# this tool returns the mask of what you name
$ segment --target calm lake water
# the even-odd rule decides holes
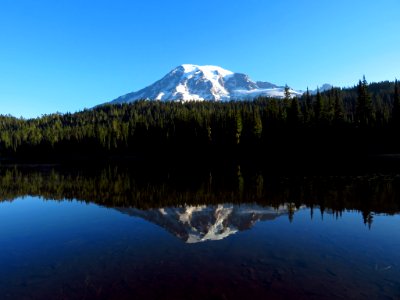
[[[246,172],[237,168],[220,172],[207,171],[194,174],[167,172],[158,176],[143,175],[142,170],[132,172],[120,167],[97,170],[66,171],[51,167],[9,167],[0,169],[0,299],[254,299],[400,299],[400,222],[399,179],[396,174],[372,174],[337,176],[271,176],[262,172]]]

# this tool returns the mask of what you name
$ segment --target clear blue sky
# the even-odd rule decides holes
[[[326,82],[339,86],[352,86],[364,73],[368,81],[393,80],[400,75],[400,0],[301,0],[204,0],[200,1],[168,0],[136,0],[2,0],[0,11],[0,114],[11,114],[15,116],[33,117],[54,112],[73,112],[111,100],[123,94],[140,89],[159,79],[173,68],[183,63],[217,65],[233,71],[246,73],[253,79],[288,85],[298,89],[313,88]]]

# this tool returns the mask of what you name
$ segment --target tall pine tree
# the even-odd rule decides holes
[[[399,85],[397,79],[395,80],[394,95],[393,102],[392,119],[393,126],[400,127],[400,96]]]
[[[336,89],[334,99],[335,97],[334,108],[334,119],[333,123],[336,125],[339,125],[343,123],[344,121],[344,114],[343,101],[340,94],[340,90],[338,89]]]
[[[294,126],[298,126],[300,122],[301,113],[299,103],[297,98],[293,98],[291,102],[291,104],[288,115],[288,121],[290,125]]]
[[[317,90],[316,99],[314,106],[314,112],[315,120],[318,124],[321,121],[322,117],[323,106],[323,102],[322,97],[318,86]]]
[[[307,124],[308,123],[312,120],[313,112],[312,102],[312,98],[309,91],[308,86],[307,88],[307,92],[306,90],[304,102],[303,109],[304,122]]]
[[[357,97],[356,115],[356,119],[358,123],[361,127],[365,127],[371,124],[373,120],[372,107],[372,100],[368,90],[368,84],[365,78],[365,76],[363,76],[363,80],[361,81],[360,79],[357,89],[358,96]]]

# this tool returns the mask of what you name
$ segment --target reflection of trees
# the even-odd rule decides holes
[[[296,209],[295,205],[292,204],[294,203],[289,203],[288,206],[288,213],[289,221],[292,222],[294,217],[294,214]]]
[[[91,202],[106,206],[149,208],[172,206],[229,203],[255,203],[276,207],[289,202],[294,211],[302,205],[306,205],[311,208],[319,207],[322,213],[332,213],[339,217],[344,210],[357,210],[363,213],[364,222],[370,226],[373,219],[373,213],[383,213],[392,214],[400,212],[399,190],[400,180],[394,176],[360,176],[334,177],[330,176],[316,177],[282,177],[266,175],[260,172],[254,174],[237,169],[211,172],[207,170],[203,172],[196,169],[179,173],[155,173],[152,169],[115,166],[109,166],[102,168],[75,168],[67,169],[51,167],[44,168],[8,167],[0,167],[0,200],[4,201],[27,195],[40,196],[46,199],[62,200],[67,199],[76,199],[87,202]],[[294,214],[288,214],[292,219]]]
[[[368,225],[368,226],[370,229],[373,221],[373,213],[371,212],[365,212],[365,210],[362,214],[363,216],[364,224]]]

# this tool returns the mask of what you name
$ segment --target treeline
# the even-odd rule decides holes
[[[106,105],[76,113],[45,115],[39,118],[26,120],[7,116],[0,116],[0,155],[4,157],[39,158],[84,156],[137,155],[160,154],[189,155],[193,153],[207,153],[211,154],[219,152],[231,155],[239,155],[243,153],[260,153],[315,155],[350,153],[357,154],[392,152],[400,150],[397,134],[400,127],[400,106],[399,85],[397,81],[368,84],[364,78],[354,88],[346,89],[332,88],[331,90],[312,94],[308,91],[300,98],[290,98],[288,93],[284,99],[260,98],[254,101],[210,102],[175,102],[139,101],[131,104],[113,105]]]

